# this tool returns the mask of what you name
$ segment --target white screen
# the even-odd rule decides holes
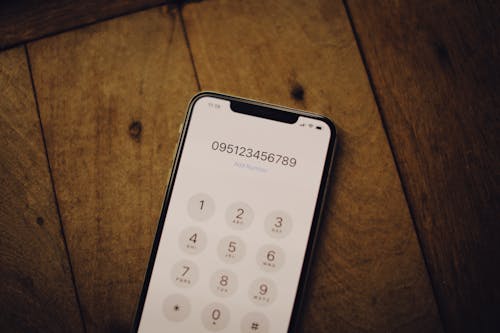
[[[231,111],[229,101],[205,95],[195,102],[185,140],[145,301],[138,332],[271,332],[276,333],[287,332],[295,299],[331,134],[329,126],[321,120],[300,116],[296,123],[291,124]]]

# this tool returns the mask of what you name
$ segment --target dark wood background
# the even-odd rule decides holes
[[[213,90],[313,111],[331,117],[339,127],[340,144],[301,326],[302,332],[500,332],[500,188],[499,184],[500,34],[500,4],[496,1],[363,1],[359,0],[275,1],[196,1],[185,3],[166,3],[162,1],[21,1],[0,3],[0,276],[0,332],[127,332],[130,326],[148,259],[178,134],[189,99],[198,90]]]

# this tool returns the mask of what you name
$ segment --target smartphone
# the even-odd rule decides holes
[[[189,105],[173,166],[133,327],[133,332],[168,332],[179,333],[220,332],[282,333],[293,331],[300,316],[300,305],[303,296],[336,142],[336,131],[332,122],[325,117],[288,108],[211,92],[202,92],[193,97]]]

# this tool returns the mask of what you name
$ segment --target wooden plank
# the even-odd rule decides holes
[[[19,0],[15,1],[0,1],[0,50],[10,46],[66,30],[112,17],[129,13],[164,3],[164,0],[121,0],[101,1],[97,0],[85,1],[53,0],[42,1],[34,0]]]
[[[417,227],[446,329],[451,332],[500,332],[500,271],[497,266],[500,261],[500,206],[499,119],[500,97],[499,93],[500,59],[500,2],[479,1],[475,2],[441,0],[432,2],[406,1],[353,1],[347,1],[379,102]]]
[[[70,268],[58,217],[31,82],[24,47],[0,53],[0,229],[0,314],[0,331],[5,332],[82,332],[83,328],[76,299]]]
[[[246,1],[242,3],[215,1],[185,5],[183,15],[195,65],[202,89],[221,91],[313,111],[329,116],[336,122],[339,129],[340,142],[328,204],[328,213],[324,222],[313,271],[310,291],[303,318],[302,332],[344,332],[377,331],[419,332],[441,331],[441,326],[435,302],[412,222],[388,143],[346,13],[341,1],[326,1],[298,2],[284,1]]]
[[[189,99],[197,90],[195,78],[177,10],[161,7],[112,20],[29,44],[34,79],[39,99],[40,110],[61,211],[85,319],[89,332],[120,332],[129,330],[142,285],[171,163],[172,156]]]

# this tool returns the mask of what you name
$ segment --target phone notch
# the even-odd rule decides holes
[[[268,119],[286,123],[293,124],[297,122],[299,115],[297,114],[279,110],[275,107],[269,107],[263,104],[257,103],[246,102],[235,100],[231,100],[230,105],[231,110],[235,112],[249,115]]]

